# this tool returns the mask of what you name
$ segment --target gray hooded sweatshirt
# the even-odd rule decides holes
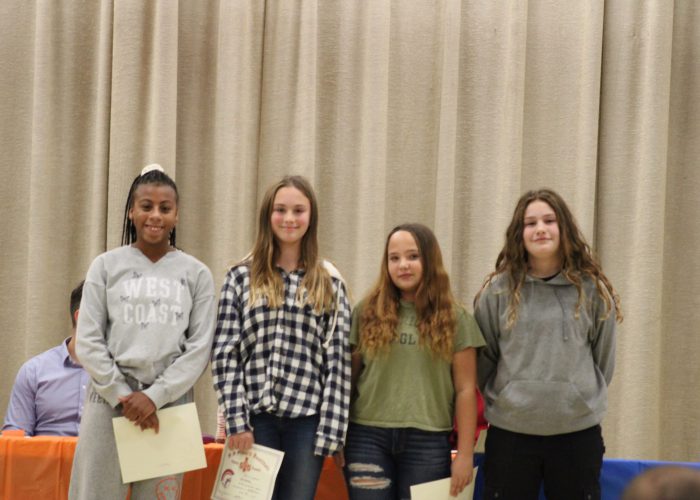
[[[486,403],[485,416],[492,425],[514,432],[543,436],[567,433],[585,429],[600,423],[607,407],[607,387],[613,375],[615,348],[615,310],[606,316],[606,306],[591,279],[584,279],[583,286],[585,296],[578,318],[574,318],[578,295],[577,288],[560,273],[548,281],[528,276],[521,290],[521,299],[516,322],[510,330],[506,328],[509,298],[508,277],[500,274],[483,291],[475,307],[475,317],[488,344],[478,352],[478,382]]]

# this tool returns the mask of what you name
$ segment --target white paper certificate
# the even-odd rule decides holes
[[[488,430],[486,429],[482,429],[479,434],[477,441],[474,447],[474,453],[485,453],[485,443],[487,435]]]
[[[113,418],[113,425],[123,482],[125,483],[169,475],[206,467],[206,460],[195,403],[189,403],[158,410],[159,430],[157,435],[153,429],[142,430],[124,417]]]
[[[478,467],[475,467],[473,473],[472,480],[457,497],[450,496],[449,492],[450,488],[450,478],[414,485],[410,487],[411,500],[448,500],[452,499],[463,500],[473,500],[474,486],[477,474]]]
[[[255,444],[246,453],[231,449],[226,445],[223,450],[219,467],[211,498],[215,500],[270,500],[273,494],[276,477],[285,454],[281,451]]]

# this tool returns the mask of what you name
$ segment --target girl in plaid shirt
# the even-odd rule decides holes
[[[253,442],[283,451],[285,455],[278,475],[273,498],[313,500],[324,457],[331,455],[342,446],[347,426],[350,392],[350,356],[348,344],[350,309],[343,281],[335,269],[318,257],[318,206],[312,188],[305,178],[290,175],[268,189],[261,205],[257,238],[251,255],[227,273],[221,293],[212,362],[214,384],[224,411],[228,447],[244,451],[250,449]]]

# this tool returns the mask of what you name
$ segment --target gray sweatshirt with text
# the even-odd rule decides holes
[[[78,358],[91,377],[94,390],[115,408],[119,403],[118,397],[129,395],[132,390],[125,377],[132,377],[146,387],[143,391],[155,404],[157,408],[178,399],[192,387],[205,368],[209,360],[215,326],[216,304],[212,275],[205,265],[193,257],[179,250],[170,252],[153,264],[140,250],[130,246],[122,246],[98,256],[92,263],[87,274],[78,318],[76,350]]]

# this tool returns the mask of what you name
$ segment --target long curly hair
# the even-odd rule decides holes
[[[394,234],[400,231],[406,231],[412,235],[418,248],[422,267],[422,279],[416,291],[415,300],[420,344],[426,346],[435,354],[448,360],[452,359],[455,329],[456,325],[455,300],[451,290],[449,277],[444,267],[440,248],[432,231],[424,225],[415,223],[408,223],[394,227],[387,237],[378,280],[366,298],[360,321],[359,329],[360,333],[359,350],[368,356],[373,357],[388,350],[389,345],[397,336],[399,302],[401,296],[400,291],[393,282],[388,272],[388,251],[389,241]]]
[[[585,277],[591,278],[595,284],[599,295],[606,305],[606,312],[603,319],[608,318],[614,306],[617,321],[622,323],[623,317],[620,299],[585,239],[568,207],[560,195],[550,189],[542,188],[529,191],[522,195],[515,208],[511,222],[506,231],[505,243],[496,260],[495,270],[489,274],[475,298],[475,305],[483,291],[498,274],[505,274],[508,278],[510,295],[507,318],[507,327],[511,329],[517,320],[522,288],[529,268],[528,257],[523,238],[525,212],[530,203],[539,200],[548,204],[555,213],[560,235],[561,272],[578,290],[578,300],[574,314],[578,318],[585,296],[582,284]]]
[[[310,202],[310,215],[309,226],[301,241],[301,264],[306,271],[297,293],[297,300],[312,305],[316,313],[329,311],[333,304],[333,292],[331,278],[325,269],[319,256],[317,236],[318,226],[318,204],[311,184],[302,176],[286,176],[266,191],[260,207],[257,237],[249,261],[251,271],[250,286],[250,304],[255,303],[259,298],[266,297],[270,308],[279,308],[284,302],[284,284],[280,275],[275,268],[275,263],[279,255],[279,246],[275,239],[271,223],[271,217],[276,194],[282,187],[292,187],[300,191]],[[306,298],[302,295],[306,291]]]

